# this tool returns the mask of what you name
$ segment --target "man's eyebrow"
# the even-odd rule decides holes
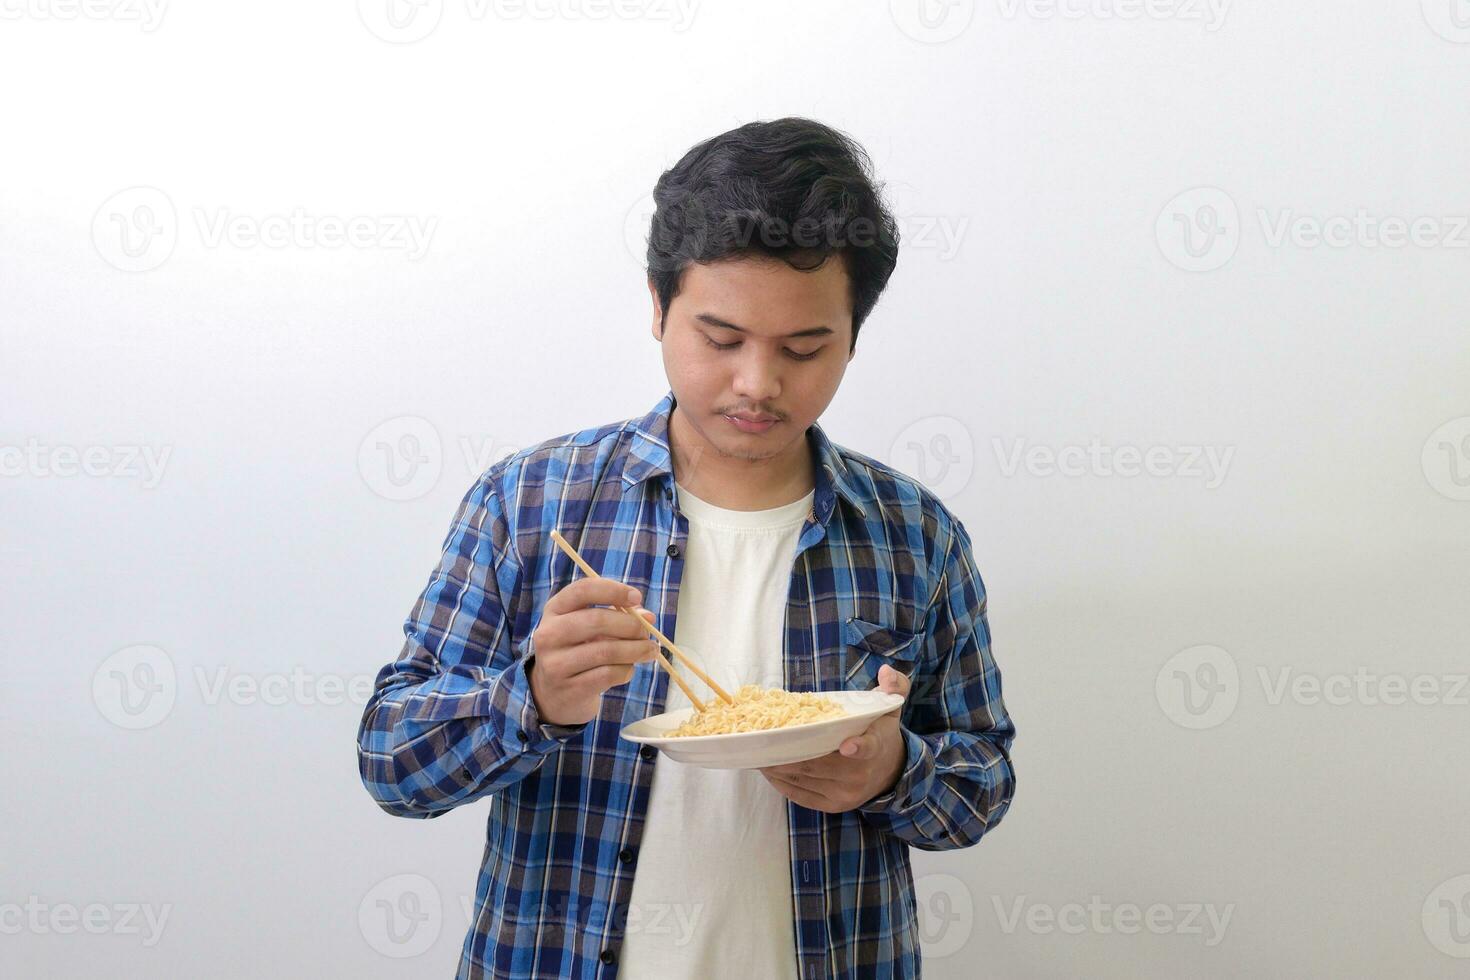
[[[744,328],[724,320],[711,314],[702,313],[696,315],[696,319],[712,326],[729,329],[743,333],[749,332]],[[785,338],[793,338],[813,336],[824,336],[834,334],[834,330],[825,326],[817,326],[785,335]]]

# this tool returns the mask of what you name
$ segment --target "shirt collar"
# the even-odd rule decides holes
[[[670,390],[647,415],[630,421],[628,425],[632,435],[627,452],[628,459],[623,471],[624,491],[651,479],[672,478],[672,461],[668,433],[670,416],[677,400]],[[814,509],[822,524],[826,524],[832,512],[836,497],[844,498],[861,516],[866,516],[866,511],[854,486],[852,474],[841,454],[819,425],[814,422],[807,430],[808,443],[816,463]]]

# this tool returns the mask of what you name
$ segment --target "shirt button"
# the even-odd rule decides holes
[[[604,949],[600,954],[599,958],[602,963],[610,965],[614,963],[616,959],[616,953],[611,949]]]
[[[676,544],[669,544],[666,550],[667,555],[672,558],[678,558],[680,554],[680,547]]]
[[[463,769],[460,774],[460,777],[462,781],[467,783],[472,781],[473,778],[471,772],[467,769]]]
[[[656,749],[649,745],[645,745],[640,748],[639,753],[640,757],[645,760],[652,760],[656,755]]]
[[[528,742],[530,737],[524,730],[518,730],[517,735],[518,739],[523,743]]]
[[[623,848],[618,855],[619,860],[624,864],[628,864],[632,862],[635,853],[629,848]]]

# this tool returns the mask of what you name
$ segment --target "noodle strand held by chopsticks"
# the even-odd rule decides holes
[[[666,737],[677,737],[735,733],[779,728],[844,716],[846,712],[839,704],[819,694],[808,692],[794,693],[779,689],[766,689],[754,684],[742,686],[735,695],[733,705],[717,700],[702,713],[697,712],[681,725],[666,733]]]

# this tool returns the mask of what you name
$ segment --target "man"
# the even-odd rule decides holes
[[[648,252],[652,324],[672,390],[645,416],[549,440],[493,465],[467,493],[446,540],[442,561],[407,620],[401,657],[381,671],[358,735],[364,784],[389,814],[426,819],[488,796],[487,842],[460,977],[807,978],[920,976],[920,955],[909,851],[969,847],[1006,814],[1015,786],[1009,753],[1014,734],[989,646],[985,593],[963,524],[915,480],[829,441],[816,421],[836,393],[866,319],[896,265],[897,231],[871,180],[866,154],[846,136],[806,119],[747,124],[696,146],[658,181]],[[610,606],[636,606],[728,690],[746,682],[798,691],[880,688],[907,696],[903,706],[823,758],[756,771],[705,770],[680,765],[618,737],[621,726],[689,702],[658,665],[648,632]],[[558,529],[604,579],[585,578],[548,537]]]

